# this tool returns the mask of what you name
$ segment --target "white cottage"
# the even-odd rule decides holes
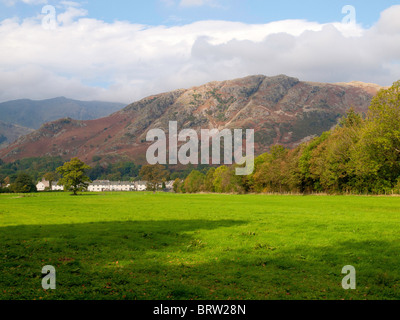
[[[169,181],[165,183],[167,191],[168,190],[172,190],[173,188],[174,181]]]
[[[110,181],[108,180],[96,180],[89,184],[88,189],[89,192],[97,192],[110,191]]]
[[[147,189],[147,181],[138,181],[136,182],[135,183],[135,190],[138,191],[146,191]]]
[[[134,183],[127,181],[120,181],[116,182],[111,182],[110,185],[111,191],[134,191],[135,189]]]
[[[37,191],[46,191],[44,190],[47,190],[45,189],[50,187],[50,183],[44,179],[41,180],[43,181],[41,181],[36,185]]]
[[[60,185],[58,185],[58,181],[54,182],[52,184],[52,191],[62,191],[64,190],[64,186]]]
[[[50,186],[50,182],[44,179],[41,180],[43,181],[41,181],[36,185],[37,191],[45,191],[46,189],[49,190]],[[64,186],[60,186],[58,185],[58,181],[54,181],[56,182],[52,182],[51,190],[54,191],[62,191],[64,190]]]
[[[95,192],[116,191],[134,191],[135,189],[135,184],[131,182],[127,181],[117,181],[101,180],[97,180],[88,185],[88,191],[91,192]]]

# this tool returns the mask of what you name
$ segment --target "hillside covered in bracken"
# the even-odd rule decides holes
[[[304,82],[294,78],[282,75],[271,77],[257,75],[234,80],[208,83],[201,86],[154,95],[133,103],[107,117],[95,120],[80,121],[67,118],[44,124],[40,129],[20,138],[14,143],[0,151],[0,157],[3,161],[8,162],[28,157],[49,156],[60,156],[64,159],[78,157],[89,164],[96,155],[107,161],[131,160],[141,164],[145,163],[145,152],[149,145],[146,141],[146,134],[150,129],[159,128],[168,132],[169,121],[177,121],[180,129],[238,129],[255,129],[256,154],[260,154],[269,150],[271,145],[278,144],[291,148],[311,139],[334,127],[352,106],[356,112],[365,113],[372,99],[381,87],[375,85],[354,82],[335,84]]]

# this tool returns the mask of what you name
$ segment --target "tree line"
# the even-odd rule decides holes
[[[381,91],[373,99],[366,116],[356,113],[352,107],[346,115],[334,129],[319,136],[290,150],[278,145],[271,147],[270,152],[258,156],[255,160],[255,170],[251,175],[242,177],[236,176],[234,167],[223,166],[216,169],[212,168],[205,174],[195,170],[184,180],[176,179],[174,186],[175,192],[189,193],[202,192],[235,193],[309,193],[318,192],[332,194],[385,194],[400,193],[400,80],[390,88]]]
[[[237,176],[235,172],[236,166],[222,166],[218,167],[200,166],[196,168],[189,166],[180,171],[159,165],[153,166],[142,166],[129,162],[101,165],[101,157],[96,157],[94,167],[84,166],[86,183],[94,179],[113,180],[148,180],[155,191],[158,185],[167,180],[174,180],[174,192],[181,193],[213,192],[218,193],[309,193],[320,192],[332,194],[383,194],[400,193],[400,80],[388,89],[381,90],[373,99],[366,115],[358,114],[352,107],[334,129],[291,150],[279,145],[272,146],[270,152],[262,154],[255,159],[255,171],[249,176]],[[29,158],[7,164],[0,162],[0,192],[31,192],[35,190],[34,179],[48,175],[53,181],[62,177],[67,173],[56,169],[62,166],[61,158]],[[6,183],[11,183],[11,189],[3,188]]]

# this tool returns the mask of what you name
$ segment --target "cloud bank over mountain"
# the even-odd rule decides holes
[[[149,26],[120,21],[109,23],[96,19],[87,18],[87,11],[72,2],[64,2],[64,7],[57,8],[57,27],[53,30],[47,30],[41,25],[44,15],[22,20],[15,18],[0,21],[0,101],[22,98],[43,99],[59,96],[67,96],[75,99],[115,101],[129,103],[154,93],[189,87],[210,81],[236,78],[252,74],[263,74],[268,75],[285,74],[310,81],[331,82],[361,81],[389,85],[400,77],[400,5],[393,6],[382,12],[379,21],[368,29],[360,25],[337,22],[326,24],[302,20],[285,20],[262,24],[252,24],[224,21],[203,21],[177,26]],[[196,4],[196,1],[186,1],[187,4]]]

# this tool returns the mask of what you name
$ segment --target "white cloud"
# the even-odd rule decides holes
[[[64,26],[70,24],[74,21],[76,20],[76,18],[87,16],[88,13],[87,10],[81,8],[77,8],[74,6],[72,7],[68,7],[64,13],[58,15],[57,18],[58,22],[62,24]]]
[[[42,28],[40,19],[28,19],[21,21],[10,19],[0,22],[0,101],[21,98],[33,98],[38,99],[62,96],[86,100],[100,99],[128,103],[152,94],[202,84],[208,81],[229,79],[254,74],[276,75],[285,74],[309,81],[339,82],[356,80],[388,85],[400,78],[400,25],[400,6],[395,6],[383,12],[380,21],[368,30],[356,25],[343,25],[339,23],[323,24],[300,20],[289,20],[263,24],[250,24],[222,21],[203,21],[181,26],[147,26],[118,21],[110,23],[83,17],[88,13],[77,6],[69,6],[64,13],[58,15],[59,26],[54,30],[46,30]]]

